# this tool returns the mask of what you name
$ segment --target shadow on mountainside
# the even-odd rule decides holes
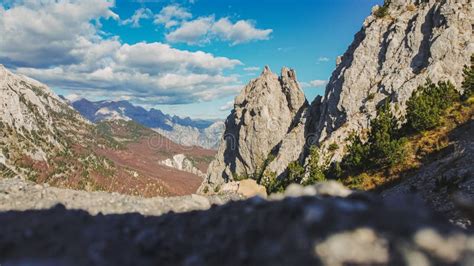
[[[423,164],[418,168],[409,170],[399,174],[399,178],[378,187],[372,191],[380,193],[383,197],[387,197],[411,195],[416,195],[424,200],[430,207],[455,221],[460,221],[467,220],[467,217],[457,209],[455,201],[459,196],[474,203],[474,120],[469,120],[468,122],[455,128],[446,135],[446,141],[450,142],[446,147],[427,155],[423,159]]]
[[[317,265],[322,264],[341,265],[345,263],[372,264],[395,264],[414,263],[413,259],[421,259],[433,264],[469,264],[473,254],[466,243],[474,240],[470,233],[453,226],[414,201],[405,203],[398,200],[393,203],[368,194],[354,194],[346,198],[325,198],[311,197],[287,198],[281,201],[266,201],[258,198],[230,203],[219,207],[213,206],[209,211],[196,211],[180,214],[171,213],[157,217],[148,217],[137,214],[91,216],[84,211],[68,210],[59,205],[49,210],[20,212],[14,211],[0,213],[0,265]]]

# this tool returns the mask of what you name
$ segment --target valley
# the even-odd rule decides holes
[[[15,75],[1,65],[0,72],[2,95],[1,128],[2,154],[1,170],[2,176],[9,177],[19,176],[37,183],[47,183],[55,186],[92,191],[106,191],[148,197],[186,195],[194,193],[202,182],[202,178],[194,174],[165,166],[159,163],[181,153],[194,163],[196,167],[205,172],[209,163],[215,152],[195,146],[187,147],[175,143],[152,130],[131,121],[122,120],[110,120],[93,124],[84,119],[62,99],[52,93],[48,87],[27,77]]]

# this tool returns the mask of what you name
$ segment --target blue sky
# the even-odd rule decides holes
[[[84,97],[92,99],[126,99],[148,108],[155,107],[168,113],[197,118],[224,118],[228,115],[233,98],[249,80],[258,76],[263,66],[268,64],[274,72],[279,73],[282,66],[287,66],[295,69],[309,101],[324,91],[323,82],[329,78],[335,66],[336,57],[343,54],[373,6],[382,2],[381,0],[265,0],[259,1],[241,0],[121,1],[93,0],[56,2],[47,0],[40,3],[28,1],[3,1],[0,10],[0,36],[9,36],[0,40],[0,62],[17,72],[31,76],[49,85],[58,93],[75,97]]]

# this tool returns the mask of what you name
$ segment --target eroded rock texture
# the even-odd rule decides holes
[[[459,89],[463,79],[462,72],[464,65],[469,64],[470,56],[474,53],[473,28],[474,9],[472,1],[465,0],[451,1],[427,1],[395,0],[390,4],[387,17],[379,18],[372,14],[366,19],[360,32],[356,34],[354,41],[342,57],[328,84],[322,104],[315,100],[312,104],[321,113],[312,116],[314,125],[312,129],[324,151],[332,143],[343,144],[351,131],[360,132],[369,127],[369,120],[375,116],[377,106],[388,97],[392,103],[398,105],[396,111],[398,115],[404,114],[406,102],[416,88],[430,79],[434,82],[450,80]],[[341,160],[344,145],[339,145],[339,150],[334,153],[333,160]]]
[[[284,67],[280,77],[274,74],[266,66],[260,77],[251,81],[236,98],[234,109],[226,121],[226,130],[215,161],[210,164],[208,177],[205,182],[215,186],[233,180],[238,176],[254,174],[257,170],[262,168],[268,158],[272,155],[276,157],[267,167],[279,175],[284,172],[289,162],[299,159],[303,151],[305,140],[304,118],[307,112],[308,104],[302,91],[296,80],[296,75],[294,71]]]
[[[392,104],[394,112],[399,116],[404,116],[406,102],[417,87],[424,84],[429,79],[434,82],[450,80],[458,89],[463,81],[462,70],[474,52],[473,32],[474,4],[468,0],[421,1],[405,0],[393,0],[389,6],[387,15],[383,17],[374,15],[379,7],[374,7],[371,15],[365,20],[362,28],[344,55],[337,60],[337,66],[328,84],[324,97],[317,97],[308,108],[302,93],[299,89],[293,71],[283,69],[280,79],[266,70],[261,77],[251,82],[236,99],[235,108],[226,123],[226,140],[222,143],[216,159],[210,166],[205,184],[215,185],[231,180],[234,175],[253,174],[271,152],[276,158],[266,168],[279,176],[284,175],[289,162],[296,160],[303,161],[308,153],[308,147],[315,144],[321,147],[320,155],[327,160],[334,161],[341,160],[348,135],[353,132],[360,133],[365,131],[370,127],[369,122],[376,114],[377,107],[388,98]],[[329,144],[337,144],[337,149],[329,151]]]

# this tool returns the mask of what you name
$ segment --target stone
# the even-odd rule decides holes
[[[255,180],[249,179],[245,180],[243,180],[239,182],[239,186],[237,192],[237,193],[242,195],[248,198],[255,197],[253,196],[267,197],[267,195],[266,188],[262,186],[257,184]]]
[[[375,117],[378,106],[388,98],[396,117],[404,117],[406,110],[406,103],[414,91],[428,79],[434,82],[443,81],[451,81],[457,88],[461,88],[463,67],[470,63],[470,58],[474,51],[472,20],[474,16],[474,7],[469,0],[451,1],[435,1],[393,0],[388,7],[388,15],[382,19],[372,14],[368,16],[346,52],[336,60],[337,65],[327,85],[325,95],[314,99],[308,107],[293,70],[284,67],[279,78],[266,66],[259,78],[252,80],[235,99],[235,107],[225,123],[225,133],[215,160],[211,164],[201,190],[205,185],[216,186],[235,180],[235,176],[243,177],[255,175],[257,169],[265,168],[264,174],[278,178],[286,178],[288,163],[295,161],[301,162],[307,168],[309,148],[315,144],[320,148],[320,162],[328,163],[342,160],[347,143],[346,139],[351,133],[364,134],[370,127],[370,120]],[[337,149],[329,149],[330,144],[337,144]]]
[[[265,67],[260,77],[251,81],[235,99],[235,107],[225,122],[226,129],[224,134],[215,160],[210,164],[206,178],[200,192],[204,189],[204,184],[214,187],[235,180],[237,176],[243,176],[252,175],[265,164],[269,164],[267,168],[269,172],[274,172],[277,176],[285,174],[286,166],[292,161],[298,160],[302,155],[305,140],[304,119],[308,105],[303,92],[298,84],[295,71],[287,68],[283,68],[280,76],[273,74],[269,67]]]
[[[381,18],[371,15],[366,19],[361,30],[356,34],[353,42],[339,61],[328,84],[322,103],[317,100],[312,102],[311,127],[314,137],[308,145],[317,144],[321,147],[321,156],[329,157],[331,161],[338,161],[342,158],[347,136],[352,132],[360,133],[368,128],[370,119],[375,116],[377,106],[388,97],[397,116],[404,116],[406,107],[406,103],[416,88],[430,79],[434,82],[443,81],[451,81],[457,88],[461,87],[463,67],[470,62],[470,58],[474,51],[472,20],[474,16],[474,7],[470,1],[430,1],[396,0],[389,5],[389,16]],[[339,149],[332,151],[327,150],[332,143],[338,144]],[[416,9],[411,8],[415,5]]]
[[[474,236],[471,230],[463,230],[451,224],[426,208],[404,200],[398,201],[396,208],[386,203],[385,198],[377,197],[374,201],[364,202],[365,208],[360,208],[362,200],[351,197],[287,197],[280,200],[267,200],[257,197],[246,200],[232,201],[222,206],[214,206],[208,209],[193,208],[185,210],[178,210],[169,206],[190,206],[191,202],[201,201],[202,197],[194,196],[171,198],[147,199],[100,192],[89,192],[50,188],[44,189],[50,194],[55,194],[57,201],[41,209],[35,204],[46,201],[34,193],[30,193],[33,183],[18,180],[0,179],[0,192],[6,187],[20,184],[26,189],[14,193],[12,201],[0,201],[0,248],[1,254],[0,263],[8,265],[155,265],[159,262],[171,265],[388,265],[472,265],[474,252]],[[124,203],[121,208],[107,202],[111,200]],[[205,197],[211,202],[217,195]],[[73,199],[72,194],[80,195]],[[25,212],[24,207],[31,210]]]
[[[343,186],[340,182],[334,181],[329,181],[325,182],[317,183],[314,187],[316,192],[315,195],[327,196],[342,197],[346,197],[352,194],[352,191]]]
[[[259,196],[264,198],[268,197],[267,196],[266,188],[264,186],[258,185],[256,181],[251,179],[245,179],[247,180],[237,181],[231,182],[223,184],[218,192],[219,193],[236,193],[241,195],[246,198],[250,198],[255,196]]]
[[[190,159],[189,159],[183,154],[177,154],[170,158],[169,158],[160,162],[158,162],[162,165],[177,169],[178,170],[186,172],[191,173],[200,177],[204,178],[206,175],[199,170]]]

